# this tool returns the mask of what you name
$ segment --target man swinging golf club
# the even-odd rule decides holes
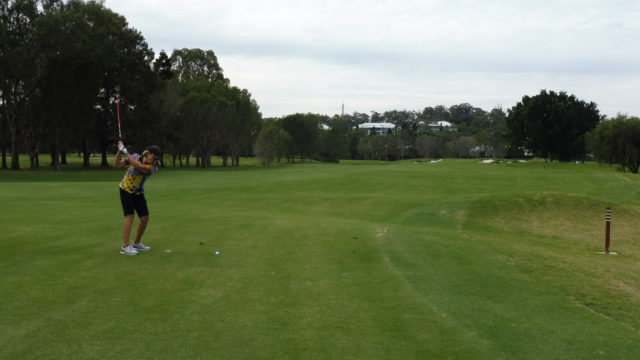
[[[161,157],[161,151],[159,147],[154,145],[149,147],[140,155],[136,154],[132,155],[129,154],[122,141],[118,141],[118,151],[115,158],[114,166],[118,168],[129,166],[119,185],[120,197],[124,214],[123,237],[123,242],[120,253],[126,255],[137,255],[139,251],[149,251],[151,248],[144,245],[141,240],[149,220],[149,213],[146,200],[144,196],[144,190],[143,186],[148,177],[159,169],[154,163]],[[134,244],[130,245],[130,234],[134,218],[134,210],[138,215],[141,221],[138,226]],[[120,157],[124,155],[124,160]]]

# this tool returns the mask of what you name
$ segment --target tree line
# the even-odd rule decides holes
[[[242,155],[258,155],[266,165],[282,161],[358,159],[396,160],[421,157],[541,157],[548,161],[582,161],[590,158],[619,165],[622,170],[637,172],[640,165],[640,127],[638,118],[621,115],[611,120],[600,114],[596,104],[566,93],[543,90],[533,96],[526,95],[510,109],[494,108],[489,111],[464,103],[447,107],[443,105],[425,108],[419,111],[395,110],[380,112],[326,115],[309,113],[298,113],[263,120],[258,105],[247,90],[231,86],[212,50],[192,49],[175,49],[169,54],[163,51],[156,55],[139,32],[130,26],[124,17],[106,8],[102,1],[62,0],[7,0],[0,3],[0,148],[2,152],[2,168],[20,169],[19,154],[28,154],[31,168],[39,167],[39,154],[50,153],[53,167],[58,170],[66,161],[66,154],[76,152],[83,155],[83,165],[88,167],[91,154],[100,154],[102,166],[108,166],[107,157],[118,135],[116,110],[119,103],[124,139],[134,150],[153,143],[164,149],[163,162],[174,166],[191,165],[211,167],[211,154],[222,156],[224,166],[238,166]],[[395,124],[382,135],[369,135],[361,124],[383,122]],[[452,127],[433,127],[434,122],[451,122]]]
[[[505,132],[507,114],[499,107],[487,111],[469,104],[465,103],[448,107],[441,105],[434,107],[427,107],[420,111],[396,110],[382,112],[325,115],[308,113],[291,114],[280,118],[269,118],[265,120],[255,146],[255,153],[267,164],[279,161],[289,161],[311,159],[323,161],[337,161],[341,159],[352,159],[399,160],[407,158],[428,157],[454,157],[465,158],[477,156],[504,156],[506,147]],[[384,123],[394,124],[396,129],[387,129],[383,135],[369,135],[368,131],[359,127],[365,123]],[[432,124],[439,121],[451,122],[452,127],[433,129]]]
[[[434,107],[427,107],[420,111],[395,110],[386,112],[358,113],[328,116],[316,114],[294,114],[280,118],[266,119],[257,141],[255,151],[265,164],[287,160],[313,158],[323,161],[336,161],[340,159],[361,159],[394,160],[419,157],[432,158],[452,157],[459,158],[486,157],[538,157],[550,161],[584,161],[590,159],[618,165],[621,170],[637,173],[640,167],[640,118],[621,115],[608,119],[600,113],[595,103],[582,100],[565,92],[541,90],[539,94],[525,97],[506,112],[500,106],[488,111],[465,103],[448,107],[441,105]],[[380,135],[369,135],[357,126],[370,122],[385,122],[394,124],[396,128]],[[434,123],[444,121],[451,123],[451,128],[433,127]]]
[[[161,145],[172,162],[188,162],[194,157],[197,166],[211,167],[210,154],[215,152],[223,157],[225,164],[238,165],[242,154],[250,153],[261,122],[259,107],[248,91],[232,86],[224,74],[213,51],[197,49],[175,49],[170,56],[163,51],[156,57],[140,32],[131,27],[124,17],[105,7],[102,1],[60,0],[9,0],[0,3],[0,147],[2,151],[2,168],[20,169],[19,154],[28,154],[31,168],[39,167],[39,153],[51,153],[52,165],[56,170],[66,162],[66,154],[73,151],[83,154],[83,165],[88,166],[91,153],[100,152],[103,166],[108,166],[107,155],[117,138],[116,111],[119,102],[124,140],[135,149],[153,143]]]

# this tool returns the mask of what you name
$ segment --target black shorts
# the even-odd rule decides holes
[[[149,212],[147,207],[147,203],[144,194],[135,194],[129,193],[124,190],[120,188],[120,195],[124,216],[133,215],[135,210],[139,217],[148,216]]]

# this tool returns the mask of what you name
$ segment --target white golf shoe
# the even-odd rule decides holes
[[[137,255],[138,253],[139,252],[130,245],[128,246],[124,247],[121,247],[120,253],[126,255]]]
[[[142,243],[141,242],[139,243],[135,243],[132,245],[135,250],[140,251],[147,251],[151,250],[151,247],[146,246]]]

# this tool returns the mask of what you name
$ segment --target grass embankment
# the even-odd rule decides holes
[[[548,358],[638,358],[640,354],[640,278],[636,269],[640,251],[637,219],[640,212],[637,177],[596,165],[525,163],[480,164],[476,161],[445,161],[437,164],[404,162],[363,166],[317,164],[213,170],[167,169],[153,176],[146,185],[152,217],[144,242],[154,250],[135,257],[119,255],[121,215],[116,186],[122,170],[0,172],[2,215],[0,219],[0,358],[40,359],[45,358],[190,358],[369,358],[473,358],[477,359]],[[602,248],[605,206],[613,206],[613,248],[619,256],[597,255]]]

